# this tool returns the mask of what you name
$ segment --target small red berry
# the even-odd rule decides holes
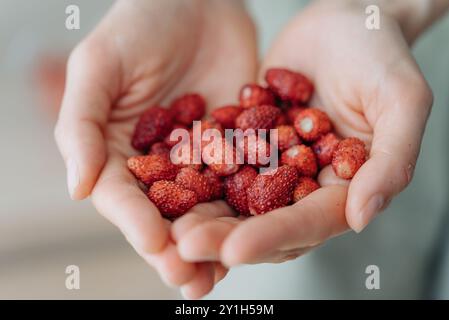
[[[182,129],[188,131],[189,129],[187,126],[179,123],[175,123],[173,126],[173,127],[169,134],[165,137],[164,142],[164,143],[170,147],[172,147],[178,143],[182,140],[180,137],[177,139],[171,140],[171,138],[170,137],[172,132],[177,129]]]
[[[310,147],[303,145],[296,145],[283,152],[281,156],[281,164],[288,165],[296,168],[301,176],[307,176],[312,177],[316,176],[318,169],[315,155]]]
[[[199,202],[205,202],[210,200],[212,196],[212,189],[209,184],[209,180],[205,177],[199,172],[192,168],[187,167],[181,169],[177,175],[175,181],[178,184],[187,189],[195,192],[197,196]]]
[[[289,124],[293,125],[297,116],[298,116],[300,112],[306,109],[306,107],[296,106],[291,106],[293,107],[289,107],[286,111],[285,110],[288,121]]]
[[[248,84],[243,86],[241,90],[239,95],[239,99],[241,107],[245,108],[249,108],[266,104],[273,105],[275,101],[273,93],[268,89],[262,87],[256,84]]]
[[[332,129],[332,125],[330,120],[326,113],[318,109],[314,108],[309,108],[300,112],[295,119],[294,125],[300,137],[304,140],[308,142],[316,141],[318,139],[323,135],[331,131]]]
[[[265,78],[271,90],[277,94],[281,99],[293,102],[306,103],[310,100],[314,91],[313,85],[309,79],[300,73],[291,71],[286,69],[278,68],[274,68],[267,70]]]
[[[212,171],[219,176],[227,176],[233,174],[238,171],[240,165],[236,162],[236,152],[232,145],[223,138],[217,143],[213,142],[213,144],[207,146],[207,148],[202,151],[202,158],[204,163],[207,164]]]
[[[152,154],[153,155],[139,156],[134,156],[128,159],[127,164],[129,169],[135,176],[138,179],[142,182],[147,185],[152,185],[155,181],[164,180],[174,180],[177,174],[179,169],[176,165],[172,164],[166,156],[162,155]]]
[[[298,180],[298,173],[295,168],[285,165],[273,170],[273,172],[258,175],[254,180],[253,184],[247,189],[247,199],[250,212],[253,215],[259,215],[288,205],[292,201],[293,192]]]
[[[157,106],[153,106],[146,110],[141,116],[136,126],[132,139],[132,146],[136,149],[140,151],[145,151],[155,142],[163,140],[166,135],[171,131],[173,125],[171,113],[167,109]]]
[[[236,139],[236,147],[237,155],[240,156],[243,152],[243,158],[244,162],[251,165],[262,166],[268,165],[270,161],[271,147],[269,143],[265,139],[255,134],[253,135],[247,135],[243,136],[243,139]]]
[[[243,110],[243,108],[236,106],[225,106],[216,109],[212,111],[211,115],[215,120],[216,122],[220,123],[223,128],[226,129],[234,129],[235,127],[235,120],[240,114]]]
[[[209,185],[211,189],[211,200],[217,200],[222,198],[223,196],[223,182],[221,179],[213,170],[208,167],[206,167],[203,171],[202,173],[204,177],[208,180]]]
[[[198,94],[192,93],[194,94],[187,94],[178,98],[171,104],[170,108],[175,118],[175,121],[188,126],[191,126],[194,120],[199,120],[205,115],[206,107],[206,103],[204,99]]]
[[[293,202],[297,202],[304,198],[311,193],[316,190],[320,188],[320,186],[317,181],[309,177],[300,177],[298,181],[298,183],[294,190],[293,195]]]
[[[341,141],[337,146],[334,152],[332,162],[332,166],[336,175],[344,179],[349,179],[353,178],[356,173],[362,165],[366,162],[367,158],[367,152],[364,143],[360,140],[356,138],[348,138]]]
[[[163,180],[154,183],[149,190],[147,195],[150,199],[160,211],[163,216],[167,218],[176,218],[182,215],[198,203],[198,201],[196,193],[190,190],[184,188],[175,182]]]
[[[261,129],[270,129],[274,128],[277,119],[281,113],[280,109],[271,105],[264,105],[260,106],[254,107],[244,110],[236,119],[235,122],[235,127],[243,130],[252,129],[256,130]]]
[[[163,142],[155,142],[151,147],[149,153],[150,154],[164,155],[169,156],[170,152],[170,147],[166,144]]]
[[[320,168],[322,168],[332,163],[332,159],[333,153],[338,144],[341,140],[333,133],[328,133],[317,140],[312,146],[312,148],[317,158],[318,163]]]
[[[236,173],[232,175],[225,178],[224,183],[224,188],[225,198],[228,204],[234,209],[238,212],[243,215],[249,216],[250,214],[246,195],[247,189],[251,186],[258,174],[256,170],[250,166],[244,166]]]
[[[295,128],[292,126],[286,125],[282,125],[275,128],[278,130],[278,147],[280,151],[284,151],[288,149],[293,146],[298,145],[302,142],[296,132]]]

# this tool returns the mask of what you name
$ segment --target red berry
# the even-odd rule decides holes
[[[170,108],[175,118],[176,122],[189,126],[191,126],[194,120],[200,120],[204,116],[206,109],[206,103],[204,99],[198,94],[187,94],[178,98],[172,103]]]
[[[170,147],[166,144],[163,142],[157,142],[152,145],[150,149],[149,154],[153,154],[169,156],[170,152]]]
[[[294,125],[300,137],[304,140],[308,142],[316,141],[318,139],[323,135],[326,134],[332,130],[332,125],[330,120],[326,113],[318,109],[314,108],[309,108],[301,111],[295,119]]]
[[[238,171],[239,165],[236,160],[236,154],[235,150],[232,145],[223,138],[218,143],[214,142],[207,146],[202,152],[202,158],[204,163],[207,164],[212,171],[219,176],[227,176],[233,174]]]
[[[247,190],[251,185],[254,181],[257,176],[257,171],[253,168],[249,166],[244,166],[236,173],[230,176],[225,178],[224,182],[224,186],[225,198],[228,204],[234,209],[238,212],[243,215],[250,215],[246,194]]]
[[[182,139],[180,138],[172,140],[171,139],[170,137],[172,132],[177,129],[181,129],[188,130],[190,129],[185,125],[179,123],[175,123],[173,126],[173,127],[169,134],[165,137],[164,142],[164,143],[170,147],[172,147],[181,141]]]
[[[297,106],[291,106],[293,107],[289,107],[286,111],[286,115],[288,120],[288,123],[293,125],[296,118],[298,116],[300,112],[306,109],[305,107]]]
[[[240,114],[243,110],[243,108],[236,106],[225,106],[216,109],[212,111],[211,115],[215,120],[217,122],[225,129],[234,129],[235,127],[235,120]]]
[[[256,130],[261,129],[270,129],[274,128],[277,119],[281,113],[280,109],[271,105],[263,105],[261,106],[253,107],[245,110],[236,118],[235,127],[243,130],[252,129]]]
[[[217,200],[222,198],[223,196],[223,182],[221,179],[213,170],[208,167],[206,167],[203,171],[202,173],[204,177],[208,180],[209,185],[211,189],[211,200]]]
[[[190,167],[186,167],[181,169],[177,175],[175,181],[178,184],[187,189],[195,192],[197,196],[199,202],[205,202],[210,200],[212,196],[212,190],[209,184],[209,180],[205,177],[199,172]]]
[[[239,156],[243,153],[244,162],[251,165],[262,166],[268,165],[270,160],[271,147],[269,143],[263,138],[255,134],[246,136],[248,135],[243,136],[243,139],[236,139],[236,147],[237,155]]]
[[[315,154],[320,168],[322,168],[332,163],[332,159],[333,153],[338,144],[341,140],[333,133],[328,133],[317,140],[312,146],[312,148]]]
[[[351,179],[356,173],[362,165],[366,162],[367,158],[367,152],[364,143],[360,140],[356,138],[348,138],[341,141],[337,146],[334,152],[332,162],[332,166],[336,175],[344,179]]]
[[[295,128],[292,126],[286,125],[282,125],[275,128],[278,130],[278,147],[280,151],[284,151],[288,149],[293,146],[298,145],[302,142],[296,132]]]
[[[182,142],[181,144],[174,146],[170,152],[170,158],[171,162],[175,164],[180,168],[189,167],[195,170],[200,171],[203,166],[201,156],[201,151],[199,147],[196,148],[191,139],[187,142]]]
[[[313,85],[308,78],[298,72],[294,72],[286,69],[278,68],[274,68],[267,70],[265,78],[271,90],[277,94],[281,99],[293,102],[306,103],[309,101],[314,91]]]
[[[296,168],[301,176],[305,176],[314,177],[317,173],[317,164],[315,155],[310,147],[303,145],[296,145],[283,152],[281,156],[281,164],[291,166]]]
[[[311,193],[316,190],[320,188],[320,186],[317,181],[309,177],[300,177],[298,181],[298,183],[294,190],[293,195],[293,202],[297,202],[304,198]]]
[[[145,111],[141,116],[136,126],[132,139],[132,146],[136,149],[141,151],[145,151],[154,143],[163,139],[171,130],[173,125],[171,113],[168,110],[158,106],[153,106]]]
[[[254,182],[247,190],[247,199],[250,212],[253,215],[259,215],[287,205],[291,202],[294,188],[297,184],[298,178],[297,170],[293,167],[287,166],[281,166],[273,171],[264,175],[260,174],[255,178]]]
[[[281,113],[278,117],[275,123],[276,128],[277,126],[286,125],[288,124],[288,120],[287,116],[283,113]]]
[[[196,193],[190,190],[184,188],[175,182],[163,180],[154,183],[148,191],[148,197],[160,211],[163,216],[167,218],[175,218],[182,215],[198,203],[198,201]]]
[[[164,180],[171,180],[175,179],[179,169],[176,165],[172,164],[168,158],[164,155],[160,155],[152,154],[153,155],[139,156],[135,156],[128,159],[127,164],[129,169],[135,176],[138,179],[147,185],[152,185],[155,181]]]
[[[243,86],[239,94],[239,99],[241,107],[245,108],[249,108],[266,104],[273,105],[275,101],[273,93],[268,89],[262,87],[256,84],[248,84]]]

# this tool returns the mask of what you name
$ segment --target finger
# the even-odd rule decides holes
[[[199,271],[196,265],[191,263],[186,262],[181,259],[178,253],[175,245],[170,241],[165,248],[160,253],[154,254],[142,254],[142,257],[151,265],[155,267],[162,279],[168,286],[175,287],[181,286],[191,281],[196,277]]]
[[[178,249],[181,256],[184,260],[193,262],[208,261],[215,261],[219,260],[220,249],[223,242],[232,230],[239,222],[239,220],[235,218],[217,218],[198,225],[181,237],[178,243]]]
[[[394,85],[387,86],[394,97],[387,97],[381,100],[386,106],[382,110],[374,125],[374,135],[369,159],[356,174],[349,187],[347,207],[347,221],[352,229],[359,232],[388,204],[392,197],[399,193],[410,183],[419,153],[426,122],[429,114],[432,101],[431,93],[419,88],[427,88],[424,82],[407,86],[401,78],[401,88],[394,88]]]
[[[198,270],[194,278],[188,283],[181,287],[181,292],[183,296],[187,299],[198,299],[202,297],[208,293],[213,289],[214,283],[214,276],[215,278],[214,269],[214,265],[211,263],[202,263],[198,265]]]
[[[171,231],[171,235],[175,242],[178,242],[181,237],[194,228],[199,225],[213,219],[220,217],[230,217],[235,215],[231,208],[223,201],[217,201],[213,202],[207,203],[202,203],[197,205],[189,212],[176,220],[173,224]]]
[[[215,276],[214,283],[216,284],[222,280],[224,279],[224,278],[227,274],[229,270],[229,269],[224,266],[220,262],[216,262],[214,263],[215,269]]]
[[[111,73],[111,67],[104,65],[103,61],[108,60],[103,57],[98,62],[98,57],[93,52],[89,53],[83,46],[73,52],[68,63],[66,85],[61,109],[55,129],[55,138],[60,151],[66,164],[68,189],[72,198],[78,200],[87,197],[90,193],[104,164],[106,157],[103,129],[107,121],[111,104],[111,94],[109,90],[115,86],[112,79],[118,78]]]
[[[147,253],[156,253],[166,246],[169,234],[165,219],[163,219],[158,210],[148,199],[142,190],[140,190],[135,179],[131,174],[127,168],[125,159],[115,155],[110,155],[98,181],[93,190],[92,197],[93,202],[98,211],[111,222],[118,227],[138,253],[142,254]]]
[[[341,178],[336,175],[331,165],[328,165],[321,170],[318,176],[318,181],[320,185],[322,187],[334,185],[339,185],[347,187],[349,186],[349,181]]]
[[[247,220],[239,224],[228,236],[222,245],[221,254],[221,260],[226,266],[230,266],[262,260],[279,250],[288,250],[316,245],[331,237],[341,233],[347,229],[347,224],[345,218],[345,205],[347,193],[347,188],[342,186],[328,186],[317,190],[293,206],[285,207],[256,218]]]

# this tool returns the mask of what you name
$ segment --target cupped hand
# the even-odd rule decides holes
[[[94,31],[74,50],[69,59],[65,92],[62,106],[55,132],[57,142],[67,167],[69,191],[73,199],[82,199],[91,195],[94,204],[100,213],[117,226],[140,255],[158,270],[164,280],[171,285],[182,286],[185,295],[192,298],[203,295],[211,289],[215,281],[224,276],[226,269],[219,263],[188,263],[179,257],[174,240],[170,236],[171,223],[162,218],[156,207],[149,201],[126,166],[127,158],[137,153],[130,144],[134,126],[142,112],[153,104],[166,104],[175,97],[186,92],[198,92],[204,95],[210,106],[216,106],[233,101],[238,90],[244,83],[255,81],[257,70],[255,35],[252,23],[240,1],[167,1],[121,0],[116,3]],[[222,202],[199,205],[192,210],[197,213],[230,211]]]
[[[266,69],[272,67],[283,67],[302,72],[309,76],[316,85],[316,93],[311,105],[326,110],[335,125],[335,131],[343,137],[356,136],[365,141],[369,149],[369,159],[351,181],[344,181],[336,177],[331,167],[324,168],[319,177],[322,187],[294,205],[276,210],[263,216],[246,219],[223,218],[202,220],[187,216],[178,219],[173,228],[173,237],[177,239],[181,257],[188,261],[220,261],[228,266],[246,263],[279,262],[297,257],[327,240],[351,228],[359,232],[400,192],[410,183],[416,163],[425,127],[432,103],[432,94],[412,55],[398,23],[393,16],[382,13],[380,30],[368,30],[365,25],[365,7],[357,1],[343,1],[318,1],[296,16],[276,40],[265,58],[261,71],[261,80]]]

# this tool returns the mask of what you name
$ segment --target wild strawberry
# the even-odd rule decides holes
[[[281,164],[285,165],[289,165],[296,168],[301,176],[305,176],[314,177],[317,173],[317,164],[315,155],[310,147],[303,145],[297,145],[288,149],[282,153],[281,158]]]
[[[202,150],[202,158],[204,163],[207,164],[212,171],[219,176],[227,176],[232,174],[238,171],[239,165],[236,160],[236,154],[235,150],[232,145],[223,138],[221,141],[214,142],[207,146]]]
[[[153,106],[146,110],[141,116],[136,126],[132,139],[132,146],[136,149],[141,151],[145,151],[154,143],[163,139],[171,130],[173,125],[171,113],[168,110],[158,106]]]
[[[167,218],[175,218],[182,215],[198,203],[198,201],[196,193],[190,190],[184,188],[175,182],[163,180],[153,183],[147,194],[150,199],[160,211],[163,216]]]
[[[288,120],[288,123],[292,125],[294,124],[296,118],[300,112],[306,109],[306,107],[298,106],[295,105],[288,108],[285,112],[286,112],[286,116]]]
[[[180,143],[172,148],[169,155],[171,162],[175,164],[180,168],[189,167],[197,171],[201,170],[203,166],[201,158],[201,151],[199,146],[194,145],[192,140],[188,140],[190,141]]]
[[[223,196],[223,182],[221,179],[213,170],[208,167],[206,167],[203,171],[202,173],[204,177],[208,180],[209,185],[211,189],[211,200],[217,200],[222,198]]]
[[[332,130],[332,125],[330,120],[326,113],[318,109],[314,108],[309,108],[300,112],[295,119],[294,125],[300,137],[307,142],[311,142],[315,141]]]
[[[153,155],[139,156],[134,156],[128,159],[127,164],[129,169],[135,176],[138,179],[147,185],[150,185],[156,181],[161,180],[174,180],[179,170],[177,166],[171,163],[169,159],[165,155],[161,155],[151,154]]]
[[[307,103],[310,99],[314,91],[313,85],[308,78],[298,72],[294,72],[286,69],[278,68],[274,68],[267,70],[265,78],[271,90],[276,94],[283,100],[287,100],[293,102]]]
[[[194,120],[200,120],[204,116],[206,109],[206,103],[204,99],[198,94],[187,94],[178,98],[171,104],[170,108],[175,118],[176,122],[189,126],[191,126]]]
[[[247,190],[247,199],[250,212],[253,215],[259,215],[287,205],[291,202],[294,188],[297,184],[298,178],[298,172],[294,167],[286,166],[282,166],[269,173],[262,175],[261,173],[255,178],[253,183]]]
[[[157,142],[153,144],[150,149],[149,154],[165,155],[168,156],[170,152],[170,147],[163,142]]]
[[[280,109],[271,105],[263,105],[261,106],[253,107],[245,110],[236,118],[235,127],[243,130],[252,129],[256,130],[261,129],[271,129],[275,126],[277,118],[281,113]]]
[[[277,118],[275,124],[276,128],[278,126],[284,125],[287,125],[288,124],[288,120],[287,116],[283,113],[281,113]]]
[[[367,159],[367,152],[364,143],[360,140],[356,138],[348,138],[341,141],[337,146],[334,152],[332,160],[332,166],[336,175],[344,179],[351,179],[365,162]]]
[[[278,131],[278,147],[280,151],[284,151],[288,149],[293,146],[298,145],[302,142],[301,141],[297,134],[295,128],[292,126],[286,125],[283,125],[275,127]]]
[[[187,126],[179,123],[175,123],[173,126],[173,127],[169,134],[165,137],[164,142],[164,143],[170,147],[172,147],[178,143],[182,140],[180,136],[176,139],[171,140],[171,134],[174,130],[178,129],[182,129],[188,131],[189,129]]]
[[[271,147],[269,143],[262,137],[258,135],[254,134],[249,136],[245,135],[242,139],[236,139],[236,146],[237,156],[240,157],[243,155],[244,162],[252,165],[263,166],[268,164],[270,160]]]
[[[320,186],[317,181],[309,177],[300,177],[298,181],[298,183],[294,190],[293,195],[293,202],[297,202],[304,198],[311,193],[316,190],[320,188]]]
[[[244,109],[238,106],[225,106],[216,109],[212,111],[211,115],[215,120],[216,122],[220,123],[223,128],[226,129],[234,129],[235,127],[235,120],[240,114],[243,110]]]
[[[273,105],[275,101],[273,93],[268,89],[262,87],[256,84],[248,84],[243,86],[239,94],[239,99],[241,107],[245,108],[249,108],[253,107],[267,104],[269,105]]]
[[[181,169],[177,175],[175,181],[178,184],[187,189],[195,192],[197,196],[199,202],[205,202],[210,200],[212,195],[212,190],[207,178],[203,176],[200,172],[197,171],[192,168],[187,167]]]
[[[238,212],[243,215],[249,216],[250,214],[246,194],[247,190],[251,185],[254,181],[258,174],[256,170],[250,166],[244,166],[236,173],[232,175],[225,178],[224,183],[224,187],[225,199],[230,206]]]
[[[333,153],[338,144],[340,140],[334,133],[328,133],[317,140],[312,146],[312,148],[315,154],[320,168],[322,168],[332,163],[332,159]]]

